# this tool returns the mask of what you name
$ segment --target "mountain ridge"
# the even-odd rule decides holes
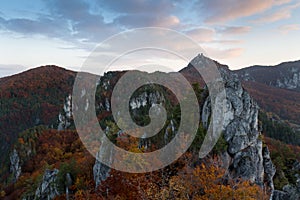
[[[42,134],[38,137],[42,137],[43,145],[47,145],[47,140],[45,136],[52,137],[51,132],[60,141],[59,134],[63,133],[72,135],[67,128],[71,125],[71,121],[68,117],[71,111],[70,107],[72,88],[76,73],[57,66],[49,65],[33,69],[11,77],[0,79],[0,95],[1,105],[6,108],[7,112],[0,113],[0,119],[1,127],[10,127],[14,128],[15,124],[10,124],[10,121],[16,121],[25,129],[41,125],[46,125],[50,130],[41,130]],[[234,163],[227,162],[231,165],[231,170],[236,171],[233,175],[238,177],[241,174],[246,177],[261,184],[263,179],[264,169],[268,170],[268,183],[272,187],[271,177],[274,172],[270,159],[269,153],[263,145],[263,141],[259,135],[257,124],[257,105],[241,86],[238,80],[238,76],[233,74],[226,78],[227,88],[231,95],[230,104],[232,106],[228,112],[228,116],[239,116],[233,123],[228,125],[229,129],[226,129],[227,139],[230,143],[230,155],[225,156],[225,160],[234,157]],[[109,100],[113,87],[124,72],[109,72],[100,78],[99,87],[97,98],[101,101],[97,103],[97,107],[100,111],[99,116],[102,116],[103,121],[110,120],[110,104]],[[10,159],[14,164],[14,180],[18,180],[20,168],[19,161],[24,153],[20,149],[25,141],[31,141],[26,134],[36,136],[35,129],[30,129],[21,135],[13,135],[11,130],[7,130],[7,137],[16,137],[20,146],[17,152],[10,148]],[[180,71],[192,84],[196,82],[203,86],[205,85],[200,75],[193,71],[192,65],[190,65]],[[102,181],[108,178],[109,171],[102,165],[96,162],[94,168],[98,169],[93,171],[95,177]],[[291,92],[297,94],[299,92],[272,87],[262,83],[250,82],[244,82],[244,88],[250,91],[258,85],[264,88],[277,90]],[[209,120],[210,113],[210,106],[209,99],[202,99],[203,111],[203,119]],[[58,171],[45,171],[43,183],[49,178],[53,179],[52,174],[57,175]],[[228,66],[220,64],[216,62],[217,66],[223,69],[222,73],[231,73]],[[252,158],[258,165],[254,166],[243,158],[241,154]],[[236,135],[232,134],[242,129],[243,124],[250,124],[246,130],[246,136],[242,131]],[[136,97],[135,101],[141,101],[136,105],[143,105],[144,99],[144,95]],[[153,100],[145,101],[154,103],[159,99],[158,96],[150,95]],[[170,121],[170,133],[175,130],[173,122]],[[27,153],[35,150],[31,144],[27,148]],[[30,162],[23,166],[28,170],[32,164]],[[142,141],[140,145],[149,145],[149,141]],[[64,158],[60,151],[56,149],[54,155],[58,154]],[[295,96],[291,101],[291,105],[299,97]],[[44,152],[44,146],[40,146],[38,150]],[[253,94],[262,95],[255,90]],[[267,165],[261,162],[266,159]],[[198,88],[201,94],[204,90]],[[242,128],[236,131],[236,126]],[[44,103],[49,106],[44,108]],[[59,168],[58,163],[54,167]],[[50,118],[47,122],[44,119]],[[290,94],[288,98],[293,98]],[[244,119],[244,123],[239,120]],[[15,130],[15,134],[20,133]],[[16,114],[19,118],[15,119]],[[251,170],[247,169],[250,165]],[[21,116],[19,113],[25,113]],[[69,149],[69,146],[63,148]],[[63,122],[62,126],[58,125]],[[145,120],[141,118],[137,120]],[[242,153],[238,152],[242,149]],[[255,156],[258,152],[259,156]],[[36,155],[41,159],[40,155]],[[256,142],[251,143],[252,140]],[[90,160],[89,163],[94,162]]]

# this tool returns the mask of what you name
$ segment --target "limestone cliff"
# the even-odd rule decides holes
[[[262,137],[258,125],[258,110],[259,108],[257,104],[243,88],[237,77],[233,75],[227,68],[221,66],[219,69],[225,86],[227,103],[224,115],[225,116],[223,130],[224,139],[228,142],[227,154],[229,155],[228,171],[231,178],[242,178],[262,186],[266,184],[271,192],[274,190],[273,181],[272,179],[276,170],[270,158],[269,152],[267,147],[263,147]],[[202,115],[202,120],[204,127],[207,127],[211,114],[211,108],[210,97],[208,97],[204,104]],[[208,59],[202,56],[201,55],[194,59]]]
[[[53,199],[58,195],[59,195],[57,183],[57,175],[59,171],[60,170],[54,169],[56,170],[46,170],[43,176],[42,182],[40,184],[35,193],[35,198],[33,199],[39,199],[39,200],[43,199],[48,200]]]
[[[14,149],[10,156],[10,172],[12,176],[12,182],[16,182],[17,180],[21,174],[21,168],[20,159],[18,153],[16,149]]]

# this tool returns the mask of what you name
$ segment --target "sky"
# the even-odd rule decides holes
[[[300,60],[300,0],[193,0],[189,1],[169,0],[124,0],[120,1],[114,0],[109,1],[101,0],[37,0],[33,1],[11,0],[0,0],[0,77],[17,73],[37,66],[52,64],[78,71],[97,46],[118,33],[137,28],[150,27],[157,27],[173,30],[190,38],[204,49],[208,56],[222,63],[229,65],[230,69],[237,69],[254,65],[273,65],[288,61]],[[184,67],[184,63],[176,59],[166,56],[160,56],[166,59],[156,59],[158,63],[163,62],[164,67],[170,63],[170,68],[177,70]],[[137,53],[122,63],[117,63],[113,69],[123,69],[133,64],[136,57],[143,58],[153,53],[148,52],[144,54]],[[189,49],[182,40],[168,40],[163,37],[158,37],[159,43],[167,43],[173,47],[178,45],[182,49]],[[127,41],[118,40],[120,46],[130,45]],[[138,43],[146,38],[145,37],[135,39]],[[111,53],[101,51],[102,53],[107,55]],[[192,52],[196,55],[200,52]]]

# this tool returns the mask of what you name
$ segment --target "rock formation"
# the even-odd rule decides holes
[[[263,186],[266,181],[271,193],[274,189],[274,188],[272,179],[276,170],[271,160],[267,147],[263,148],[263,144],[258,127],[258,106],[244,89],[236,76],[232,75],[230,71],[222,66],[218,68],[220,70],[226,92],[226,99],[227,101],[224,115],[225,117],[223,125],[224,129],[223,132],[224,138],[228,143],[228,147],[227,152],[231,159],[228,166],[229,176],[232,178],[242,178],[262,186]],[[208,97],[205,102],[202,111],[202,119],[203,125],[207,128],[210,116],[211,116],[211,108],[210,97]],[[209,59],[202,56],[198,56],[194,62],[200,63],[197,60]]]
[[[289,184],[284,186],[283,185],[282,191],[276,190],[274,191],[273,198],[272,200],[279,200],[296,199],[300,199],[300,162],[296,161],[293,165],[292,169],[289,170],[296,172],[294,175],[294,176],[296,180],[296,184],[294,185]]]
[[[59,173],[59,170],[55,169],[53,170],[46,170],[43,176],[43,178],[40,184],[35,193],[35,198],[33,199],[40,200],[49,200],[53,199],[58,195],[59,195],[57,184],[56,182],[58,173]]]
[[[18,154],[16,150],[17,149],[14,149],[10,156],[10,172],[12,175],[12,182],[16,182],[19,177],[21,173],[21,168],[20,159]]]

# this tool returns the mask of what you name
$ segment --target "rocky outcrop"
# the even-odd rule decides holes
[[[72,186],[73,182],[72,178],[70,173],[67,173],[66,176],[66,182],[65,180],[66,184],[66,199],[69,200],[69,188]]]
[[[291,185],[287,185],[283,187],[283,191],[275,190],[272,197],[272,200],[296,200],[300,199],[300,187],[296,187]]]
[[[53,199],[57,196],[59,195],[57,183],[56,183],[58,172],[59,174],[59,170],[55,169],[53,170],[46,170],[43,176],[43,178],[35,193],[35,200],[49,200]]]
[[[296,199],[300,199],[300,166],[300,162],[296,161],[293,165],[291,171],[298,172],[299,172],[294,174],[296,181],[297,182],[293,185],[291,184],[285,185],[282,189],[282,191],[276,190],[274,191],[272,200],[287,200],[291,199],[292,200]]]
[[[93,167],[93,171],[94,179],[96,186],[96,188],[100,185],[102,181],[104,181],[108,178],[110,174],[109,174],[111,169],[109,169],[111,168],[102,163],[98,160],[96,159],[95,163]]]
[[[271,193],[271,199],[272,197],[272,191],[274,191],[274,189],[273,178],[276,172],[276,169],[274,165],[271,160],[270,155],[269,149],[266,147],[264,147],[263,150],[263,165],[265,174],[264,179],[264,181],[269,189],[269,193]]]
[[[270,158],[269,153],[266,146],[263,151],[263,146],[259,130],[258,129],[258,110],[259,108],[257,104],[243,88],[237,76],[233,75],[228,69],[223,66],[219,67],[224,83],[226,94],[226,106],[224,116],[223,128],[224,138],[228,143],[228,147],[227,152],[231,159],[228,166],[229,176],[232,178],[242,178],[262,186],[264,185],[264,181],[266,181],[271,192],[274,188],[272,179],[275,173],[275,169]],[[204,127],[207,127],[210,120],[211,110],[210,97],[208,97],[205,102],[202,111],[202,120]],[[195,59],[208,59],[202,56],[199,56]]]
[[[10,172],[12,175],[12,181],[13,183],[17,181],[21,173],[21,168],[20,159],[17,151],[15,150],[17,149],[14,149],[10,156]]]
[[[96,186],[96,188],[100,185],[102,181],[104,181],[108,178],[110,174],[109,173],[111,169],[106,165],[102,163],[101,163],[97,158],[93,167],[93,171],[94,179]],[[97,155],[98,158],[100,153],[101,153],[100,151]]]
[[[96,187],[97,188],[101,183],[101,182],[106,180],[110,175],[110,167],[109,167],[101,162],[102,159],[107,159],[112,162],[113,156],[113,148],[112,150],[111,146],[107,145],[104,143],[102,143],[99,151],[96,155],[96,159],[95,163],[93,167],[93,174]],[[109,128],[107,126],[106,132],[110,131],[109,130]],[[105,137],[104,135],[101,141],[104,141],[104,137]]]
[[[282,77],[281,79],[277,79],[275,84],[274,84],[276,87],[290,89],[295,89],[300,88],[300,69],[299,72],[297,71],[290,76],[288,77]]]
[[[149,92],[151,93],[144,92],[138,96],[134,98],[131,99],[129,104],[131,109],[133,110],[138,109],[142,107],[148,106],[152,106],[152,105],[161,103],[165,101],[164,96],[157,91],[155,92]]]
[[[300,91],[300,61],[293,61],[295,62],[290,62],[282,63],[276,66],[254,66],[246,68],[245,68],[235,71],[235,73],[239,76],[240,80],[247,81],[252,81],[266,84],[267,85],[274,87],[286,89],[298,91]]]
[[[286,192],[281,191],[277,190],[274,190],[273,195],[272,193],[272,198],[270,199],[275,200],[285,200],[289,199],[289,198]]]
[[[64,130],[68,128],[71,124],[72,110],[72,103],[71,105],[72,96],[70,95],[66,97],[64,106],[63,107],[63,112],[61,113],[59,113],[58,119],[59,123],[58,124],[58,128],[57,128],[60,132],[60,130]]]

